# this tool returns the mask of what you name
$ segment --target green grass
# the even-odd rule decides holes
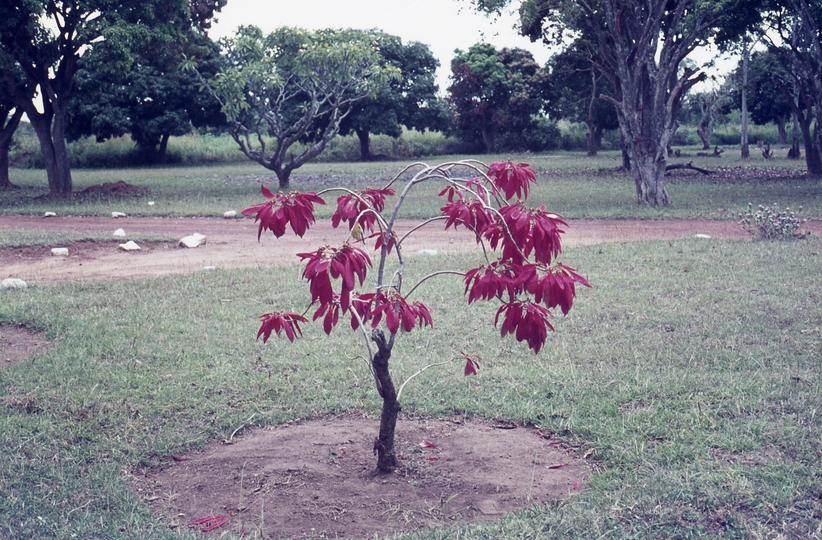
[[[667,183],[672,202],[670,207],[656,208],[636,205],[633,181],[628,174],[614,171],[621,161],[617,152],[603,152],[596,158],[587,158],[581,153],[562,152],[557,154],[479,156],[488,161],[511,158],[531,163],[537,171],[539,184],[534,188],[530,204],[544,204],[570,218],[686,218],[731,219],[746,210],[748,202],[805,208],[802,217],[822,218],[822,182],[818,179],[789,179],[787,172],[804,170],[804,162],[754,159],[747,163],[728,155],[720,159],[689,157],[671,161],[691,161],[701,167],[756,168],[756,172],[736,180],[691,174],[668,177]],[[77,169],[73,171],[74,188],[77,192],[91,185],[122,180],[151,190],[149,194],[114,198],[76,197],[68,201],[53,201],[36,198],[48,192],[43,170],[11,170],[11,180],[23,188],[17,191],[0,192],[0,212],[35,215],[50,211],[65,215],[107,215],[114,210],[134,215],[159,216],[218,216],[228,210],[239,210],[260,200],[259,183],[275,188],[278,182],[271,172],[250,161],[226,165],[132,169]],[[410,162],[376,162],[372,163],[309,163],[292,174],[292,188],[305,191],[343,184],[350,186],[381,186]],[[443,187],[433,183],[415,191],[404,207],[404,216],[427,217],[438,214],[441,201],[433,196]],[[441,156],[425,160],[430,164],[478,156]],[[320,215],[331,215],[333,204],[329,204]],[[687,151],[695,155],[695,147]]]
[[[417,296],[432,307],[436,327],[400,337],[392,360],[397,378],[459,349],[482,353],[482,368],[477,378],[463,378],[457,367],[429,370],[406,388],[402,403],[407,414],[431,416],[459,413],[533,423],[593,452],[598,474],[569,502],[523,511],[496,522],[407,536],[416,538],[810,538],[822,524],[822,475],[818,472],[822,442],[822,336],[822,282],[818,277],[822,245],[817,239],[790,242],[690,240],[612,244],[566,249],[563,259],[586,275],[596,288],[582,291],[569,317],[555,320],[557,329],[538,357],[510,337],[502,340],[492,325],[494,305],[462,305],[460,283],[453,279],[430,280]],[[0,323],[25,325],[55,340],[55,347],[26,362],[0,370],[0,538],[181,538],[152,519],[140,497],[129,489],[127,473],[164,455],[180,453],[228,436],[242,424],[270,425],[299,418],[356,411],[377,418],[379,403],[369,374],[361,360],[361,337],[341,327],[327,338],[318,325],[307,325],[304,338],[293,344],[274,338],[266,345],[253,340],[259,314],[277,308],[300,309],[309,295],[296,266],[132,281],[33,288],[0,292]],[[406,280],[439,266],[467,268],[465,258],[410,259]]]

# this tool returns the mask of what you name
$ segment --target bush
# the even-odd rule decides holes
[[[761,239],[789,239],[797,237],[797,232],[802,223],[808,220],[799,218],[787,207],[781,212],[776,204],[770,207],[761,205],[754,211],[750,202],[746,213],[739,214],[741,226],[748,232]]]

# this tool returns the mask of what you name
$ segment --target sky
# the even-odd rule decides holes
[[[310,29],[335,28],[378,29],[401,38],[404,43],[415,41],[427,44],[440,62],[437,79],[441,93],[447,88],[450,63],[456,49],[466,50],[475,43],[486,41],[498,47],[517,47],[530,50],[538,63],[543,66],[551,54],[546,46],[518,35],[514,28],[517,19],[515,14],[507,13],[496,20],[477,13],[467,0],[228,0],[208,34],[214,39],[229,36],[241,25],[255,25],[268,32],[282,26],[299,27]]]

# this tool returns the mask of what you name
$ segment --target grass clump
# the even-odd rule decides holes
[[[432,307],[435,329],[402,336],[394,360],[398,379],[459,349],[482,354],[483,364],[478,377],[464,378],[459,369],[428,370],[407,387],[402,397],[405,414],[431,416],[461,414],[532,423],[592,452],[597,474],[570,502],[535,507],[495,522],[406,536],[410,538],[674,538],[813,537],[822,521],[822,481],[818,469],[822,425],[818,400],[822,387],[822,315],[818,308],[822,285],[816,277],[822,243],[815,239],[789,243],[737,242],[691,239],[568,248],[566,255],[596,288],[582,291],[571,315],[555,319],[557,331],[538,357],[511,338],[501,340],[493,324],[494,305],[465,307],[459,279],[430,280],[416,293]],[[377,419],[380,402],[361,354],[361,335],[338,328],[328,338],[317,324],[304,327],[305,338],[292,344],[274,337],[264,346],[254,340],[259,313],[289,306],[298,309],[310,298],[297,266],[121,282],[43,287],[1,293],[0,324],[24,325],[57,340],[55,346],[32,359],[0,370],[0,537],[19,538],[180,538],[157,523],[129,487],[128,474],[162,456],[180,453],[229,436],[240,425],[271,425],[299,418],[356,411]],[[467,267],[463,257],[414,260],[407,268],[409,281],[435,267]]]

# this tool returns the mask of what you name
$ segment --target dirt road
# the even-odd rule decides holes
[[[31,284],[42,284],[91,280],[139,278],[202,271],[204,267],[233,268],[297,263],[296,253],[313,250],[325,244],[339,245],[346,235],[342,229],[332,229],[329,220],[319,222],[301,239],[289,232],[278,240],[269,233],[264,234],[260,243],[256,240],[257,227],[252,219],[192,218],[152,218],[52,217],[0,216],[0,235],[9,230],[54,231],[110,236],[118,228],[125,229],[127,236],[118,240],[61,244],[39,247],[0,249],[0,279],[11,277],[20,278]],[[678,220],[571,220],[562,244],[568,246],[638,239],[671,239],[703,234],[716,238],[744,239],[749,236],[734,221]],[[439,253],[471,252],[479,250],[471,234],[466,232],[443,232],[441,220],[420,229],[403,244],[407,256],[416,255],[420,249],[435,250]],[[172,241],[143,243],[141,251],[125,252],[117,246],[130,238],[151,236],[178,239],[196,232],[207,236],[206,245],[192,249],[180,248]],[[401,234],[420,222],[400,221],[395,229]],[[69,256],[51,256],[52,247],[69,247]],[[811,223],[817,234],[822,234],[822,222]]]

